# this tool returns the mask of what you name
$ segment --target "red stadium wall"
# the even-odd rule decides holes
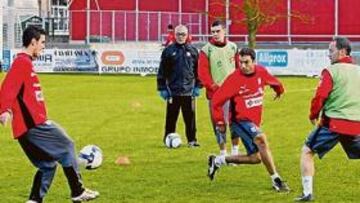
[[[136,7],[135,2],[136,4],[135,0],[90,0],[91,7],[90,5],[91,10],[97,10],[99,6],[100,11],[101,10],[135,10]],[[87,0],[73,0],[70,6],[70,10],[85,10],[87,5]]]
[[[155,40],[159,39],[158,33],[160,28],[161,33],[166,33],[166,26],[170,23],[176,24],[180,22],[184,24],[188,24],[192,33],[200,33],[204,34],[208,33],[209,28],[206,22],[210,23],[217,18],[225,19],[225,9],[224,0],[208,0],[208,19],[201,19],[202,25],[187,23],[192,20],[198,21],[202,17],[176,14],[181,8],[182,12],[183,13],[206,14],[206,0],[183,0],[180,9],[178,0],[139,0],[139,25],[138,40]],[[90,35],[99,35],[111,37],[115,34],[115,40],[136,40],[135,14],[136,0],[96,0],[90,0],[91,4],[91,22]],[[306,0],[301,1],[291,0],[291,9],[306,14],[311,17],[311,21],[305,23],[304,21],[296,18],[292,18],[290,29],[291,35],[334,35],[336,31],[335,16],[335,4],[334,0],[324,0],[320,1]],[[343,35],[360,35],[360,21],[354,20],[356,18],[357,8],[360,8],[360,1],[356,0],[339,0],[338,34]],[[70,32],[72,40],[84,40],[86,33],[86,1],[82,0],[74,0],[70,6],[71,14]],[[287,35],[288,30],[286,17],[287,9],[287,0],[281,0],[282,6],[274,8],[276,12],[285,17],[280,18],[272,25],[263,26],[259,29],[258,34],[263,35]],[[246,25],[241,21],[244,16],[239,8],[242,4],[243,0],[230,0],[230,15],[231,23],[229,29],[230,34],[235,35],[247,35]],[[286,40],[286,37],[272,38],[268,38],[264,37],[259,40]],[[126,11],[129,13],[117,12],[114,19],[112,12],[113,10],[120,11]],[[164,14],[159,20],[158,13],[160,10]],[[309,40],[309,38],[302,38],[298,37],[293,39],[302,40]],[[173,13],[166,16],[167,11]],[[112,27],[113,23],[116,24],[115,28]],[[101,15],[99,10],[104,12]],[[124,34],[124,28],[126,28],[126,32]],[[311,40],[317,40],[315,37]]]
[[[360,1],[352,0],[342,0],[340,1],[339,2],[339,13],[341,13],[341,15],[339,15],[339,34],[343,35],[344,34],[359,35],[360,33],[360,22],[358,19],[358,14],[360,6]]]
[[[334,0],[323,0],[321,1],[310,1],[305,3],[303,2],[294,1],[291,8],[302,13],[306,13],[308,15],[312,17],[311,22],[305,23],[299,19],[293,19],[291,26],[291,33],[295,35],[309,35],[307,36],[316,35],[335,35],[335,7]],[[305,41],[310,39],[308,38],[299,37],[294,40]],[[331,38],[312,38],[312,40],[328,40],[332,39]]]
[[[157,11],[177,13],[180,10],[178,0],[156,0],[155,4],[153,0],[139,0],[139,40],[146,40],[149,38],[156,41],[159,38],[158,33],[158,25],[159,21]],[[99,35],[112,37],[112,13],[108,12],[103,12],[102,14],[97,10],[105,11],[109,10],[124,11],[135,11],[136,7],[136,0],[96,0],[90,0],[91,16],[90,15],[91,22],[90,35]],[[86,36],[86,1],[82,0],[74,0],[70,7],[71,12],[70,16],[71,24],[70,31],[72,40],[84,40]],[[114,32],[117,40],[135,40],[135,30],[136,32],[135,21],[136,17],[134,13],[127,14],[118,11],[115,15],[115,24],[116,24]],[[182,0],[181,9],[183,13],[204,13],[205,10],[206,0]],[[166,33],[166,28],[169,23],[176,22],[176,24],[180,21],[185,24],[195,19],[189,19],[189,16],[184,15],[168,16],[164,15],[160,22],[160,26],[161,33]],[[189,25],[192,31],[198,33],[200,29],[205,31],[206,27],[206,24],[199,25]],[[126,27],[126,33],[123,33],[122,27]],[[149,13],[149,11],[153,11],[155,13]],[[150,23],[146,20],[150,18]],[[205,22],[205,18],[201,20]]]

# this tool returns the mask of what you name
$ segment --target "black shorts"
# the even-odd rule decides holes
[[[339,142],[340,142],[349,159],[360,159],[360,135],[358,136],[353,136],[345,135],[333,132],[328,129],[330,128],[324,127],[318,127],[310,134],[305,143],[314,153],[317,153],[320,159],[328,152]]]

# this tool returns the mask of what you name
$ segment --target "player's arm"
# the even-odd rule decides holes
[[[310,113],[309,118],[312,123],[312,124],[316,124],[317,121],[320,113],[327,98],[332,90],[333,86],[332,78],[328,70],[324,69],[322,72],[320,81],[319,82],[315,95],[312,100],[311,102]]]
[[[199,78],[198,72],[198,68],[199,62],[198,64],[199,57],[199,53],[197,49],[195,47],[193,50],[193,55],[195,63],[194,64],[194,70],[193,68],[195,79],[195,87],[201,88],[202,86],[202,84]]]
[[[275,93],[274,100],[278,99],[280,98],[283,93],[284,95],[285,90],[283,85],[280,81],[280,80],[276,78],[276,77],[272,75],[265,69],[264,70],[264,77],[266,85],[268,85],[273,89]]]
[[[211,106],[213,114],[212,115],[213,119],[217,125],[221,125],[220,126],[225,124],[224,117],[223,106],[225,102],[233,97],[237,94],[239,85],[235,85],[239,82],[238,74],[240,73],[237,70],[230,75],[228,77],[221,86],[215,93],[212,98],[212,106]]]
[[[168,49],[164,49],[162,53],[160,62],[159,69],[157,75],[157,89],[158,91],[165,90],[167,89],[166,84],[166,73],[165,75],[166,67],[168,62],[167,61],[166,53]]]
[[[166,40],[163,45],[165,47],[166,47],[170,44],[171,40],[171,36],[168,34],[166,38]]]
[[[199,55],[198,66],[198,75],[199,79],[204,87],[208,90],[213,91],[217,89],[218,87],[218,86],[213,80],[211,74],[209,61],[207,56],[202,50]]]
[[[0,92],[0,123],[4,126],[11,117],[11,113],[12,106],[15,101],[20,89],[24,82],[24,76],[29,74],[31,73],[23,73],[29,69],[25,66],[30,65],[23,62],[16,60],[15,61],[3,81]]]

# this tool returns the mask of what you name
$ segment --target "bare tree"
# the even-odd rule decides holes
[[[245,24],[247,28],[248,33],[249,47],[254,48],[256,47],[256,36],[259,29],[264,26],[268,26],[273,24],[280,19],[288,18],[289,17],[293,18],[297,18],[301,20],[306,23],[312,22],[313,18],[306,14],[304,14],[298,11],[292,10],[291,13],[282,13],[278,11],[283,10],[285,5],[283,0],[243,0],[242,4],[231,3],[230,6],[236,13],[243,13],[244,17],[238,20],[232,19],[232,24]],[[224,7],[226,4],[226,0],[218,0],[214,1],[212,6],[220,6]],[[218,16],[218,18],[224,19],[224,16]]]

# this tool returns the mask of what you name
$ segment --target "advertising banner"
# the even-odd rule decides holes
[[[263,49],[257,51],[257,63],[265,66],[272,74],[277,75],[298,75],[313,76],[320,75],[322,69],[330,64],[328,57],[328,50],[301,50],[297,49],[285,50],[261,50]]]
[[[3,71],[7,71],[10,67],[11,61],[11,50],[8,50],[4,49],[3,52],[2,69]]]
[[[96,74],[99,70],[99,67],[96,60],[96,51],[88,49],[55,49],[53,50],[54,62],[54,67],[53,71],[56,72],[96,72]]]
[[[35,60],[33,61],[34,67],[36,72],[42,72],[46,73],[55,72],[90,72],[99,73],[99,67],[96,60],[95,52],[89,49],[45,49],[43,53]],[[5,71],[7,71],[16,55],[18,53],[22,50],[18,49],[13,49],[11,50],[6,50],[4,53]]]
[[[142,49],[101,49],[97,51],[97,57],[100,68],[100,73],[111,73],[134,74],[146,75],[151,74],[157,74],[160,61],[160,56],[161,54],[159,50],[155,50],[149,49],[148,50]]]
[[[288,53],[287,51],[275,50],[260,50],[256,52],[257,56],[257,62],[262,65],[268,67],[287,67],[288,65]]]
[[[133,44],[132,46],[128,45],[103,47],[94,47],[90,49],[46,49],[42,55],[33,62],[37,72],[84,72],[104,74],[138,74],[143,76],[148,75],[153,75],[157,74],[160,61],[161,51],[158,46],[154,44],[146,45],[139,45]],[[329,65],[328,50],[304,50],[296,49],[286,50],[258,49],[256,59],[257,63],[263,65],[274,75],[296,75],[315,76],[320,75],[322,69]],[[17,49],[11,50],[4,50],[3,59],[4,63],[2,68],[6,71],[10,66],[15,55],[21,50]],[[360,52],[352,52],[356,62],[360,62]]]
[[[53,53],[55,51],[52,49],[45,49],[43,53],[35,60],[33,62],[35,69],[36,72],[52,72],[54,71],[54,67],[55,57]],[[21,50],[17,50],[18,53]]]
[[[53,72],[53,67],[54,61],[53,50],[51,49],[45,49],[43,53],[35,60],[33,61],[34,67],[36,72]],[[23,50],[19,49],[10,49],[12,50],[7,50],[6,54],[4,54],[4,61],[6,61],[6,69],[3,70],[7,71],[8,70],[13,62],[13,61],[17,54],[21,52]]]

